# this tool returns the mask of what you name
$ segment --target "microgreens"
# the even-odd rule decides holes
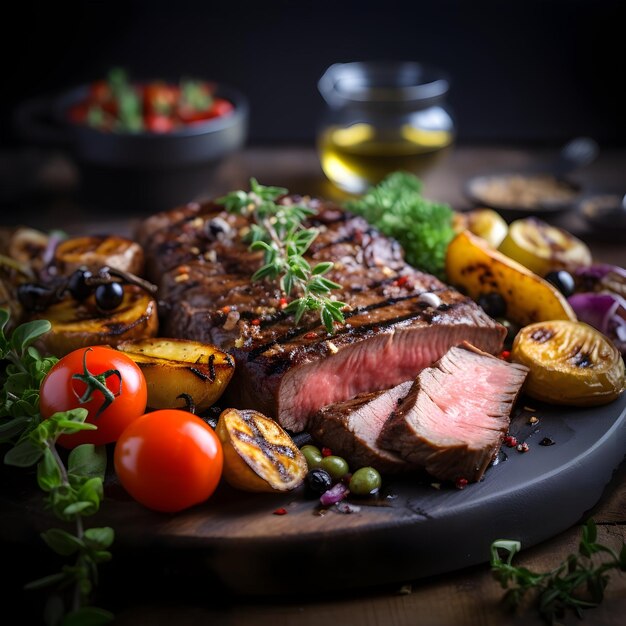
[[[609,581],[608,571],[614,569],[622,572],[626,571],[626,544],[622,544],[619,554],[609,547],[597,542],[597,526],[591,518],[582,529],[582,536],[577,554],[571,554],[559,565],[551,571],[539,573],[512,564],[513,556],[522,549],[519,541],[503,540],[494,541],[491,546],[491,564],[493,576],[506,591],[504,601],[509,608],[517,609],[530,592],[534,593],[538,610],[542,618],[549,624],[555,624],[557,619],[562,617],[568,609],[574,611],[582,619],[584,609],[598,606],[603,599],[605,589]],[[602,563],[592,557],[603,553],[607,557]],[[500,557],[500,550],[508,553],[505,560]]]
[[[333,268],[333,262],[321,262],[312,267],[303,256],[320,233],[316,228],[304,228],[303,221],[317,212],[313,209],[298,203],[277,203],[278,199],[289,191],[280,187],[262,186],[253,177],[250,181],[250,191],[233,191],[216,202],[222,203],[229,212],[241,214],[251,218],[252,222],[248,238],[251,250],[261,250],[264,254],[263,265],[252,275],[252,280],[277,280],[281,290],[286,296],[299,295],[284,308],[285,312],[294,314],[294,320],[297,325],[307,311],[318,311],[320,319],[329,333],[334,333],[334,322],[344,323],[343,309],[347,304],[333,299],[327,295],[342,286],[323,276]]]

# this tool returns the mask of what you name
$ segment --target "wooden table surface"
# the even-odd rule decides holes
[[[503,591],[493,579],[488,564],[426,580],[409,581],[396,587],[374,588],[322,597],[309,593],[296,597],[242,597],[212,593],[193,572],[185,572],[184,564],[173,566],[161,584],[150,580],[153,589],[134,594],[133,587],[141,589],[142,581],[128,580],[114,563],[103,568],[100,604],[107,607],[107,598],[116,608],[117,624],[139,626],[210,624],[277,624],[304,626],[325,624],[462,626],[543,624],[531,608],[517,615],[508,614],[500,603]],[[324,196],[341,200],[344,196],[325,181],[314,150],[304,147],[259,148],[248,148],[227,160],[207,183],[206,196],[216,195],[245,186],[252,175],[262,183],[288,187],[291,192]],[[434,170],[423,175],[425,196],[449,203],[461,211],[469,206],[463,192],[463,183],[469,176],[494,170],[515,169],[552,158],[552,151],[483,146],[479,147],[458,147]],[[30,213],[10,213],[3,209],[5,223],[25,223],[43,228],[65,225],[68,232],[127,230],[142,214],[96,215],[71,202],[57,201],[52,205],[39,201]],[[617,548],[626,538],[626,464],[622,463],[599,502],[589,514],[598,523],[600,540]],[[626,192],[626,150],[602,151],[598,160],[579,173],[577,179],[588,190]],[[538,546],[522,551],[515,562],[543,572],[556,565],[577,548],[581,527],[577,525]],[[626,575],[613,574],[605,599],[600,607],[586,611],[583,624],[622,626],[626,612]],[[626,266],[626,246],[624,242],[591,232],[576,214],[561,219],[562,224],[589,242],[595,259]],[[306,564],[295,561],[285,565],[285,576],[297,576],[299,568],[306,568]],[[576,616],[568,615],[562,624],[580,624]]]

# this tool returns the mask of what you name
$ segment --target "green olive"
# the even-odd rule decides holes
[[[371,467],[363,467],[355,471],[351,478],[349,485],[350,492],[356,495],[368,495],[377,491],[380,487],[382,483],[381,477],[378,471]]]
[[[306,460],[309,469],[314,469],[320,467],[320,464],[323,458],[320,450],[316,446],[307,444],[302,447],[301,451]]]
[[[327,471],[334,480],[339,480],[345,476],[349,471],[349,464],[341,457],[333,455],[322,458],[320,466],[323,469]]]

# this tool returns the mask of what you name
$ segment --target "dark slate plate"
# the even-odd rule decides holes
[[[112,476],[106,487],[107,498],[97,518],[98,524],[110,524],[116,529],[115,562],[125,559],[129,567],[151,555],[151,564],[175,562],[232,592],[248,594],[297,594],[401,583],[488,562],[492,540],[503,538],[520,540],[525,549],[560,533],[580,521],[597,502],[626,453],[626,394],[605,407],[582,409],[541,405],[522,399],[512,421],[511,432],[530,446],[527,453],[504,447],[498,463],[488,469],[482,481],[460,490],[450,485],[431,486],[432,481],[420,475],[386,480],[383,492],[377,501],[351,501],[361,509],[349,515],[331,509],[321,516],[318,505],[301,490],[284,495],[238,493],[223,484],[207,503],[173,516],[149,512],[128,498]],[[2,495],[0,538],[7,541],[31,541],[36,532],[51,526],[51,519],[42,513],[41,498],[30,486]],[[286,515],[273,515],[279,506],[288,510]],[[539,418],[537,425],[528,424],[531,414]],[[552,439],[554,445],[539,445],[544,438]]]

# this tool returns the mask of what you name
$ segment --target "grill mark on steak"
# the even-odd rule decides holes
[[[323,337],[317,336],[317,340],[327,340],[331,338],[335,339],[343,335],[350,335],[365,334],[376,329],[382,329],[412,318],[420,316],[425,319],[429,316],[419,303],[418,305],[420,310],[383,320],[374,321],[368,324],[361,324],[356,328],[348,324],[336,327],[334,335],[325,334]],[[253,361],[276,345],[287,343],[296,338],[320,329],[319,323],[314,325],[294,327],[279,338],[250,350],[247,360]],[[358,308],[344,313],[344,319],[349,320],[355,316],[395,305],[396,303],[419,299],[419,294],[401,297],[391,298],[363,307]],[[260,324],[261,328],[265,328],[271,325],[263,320]],[[287,314],[280,312],[281,320],[287,318]],[[435,318],[431,317],[430,322]]]

